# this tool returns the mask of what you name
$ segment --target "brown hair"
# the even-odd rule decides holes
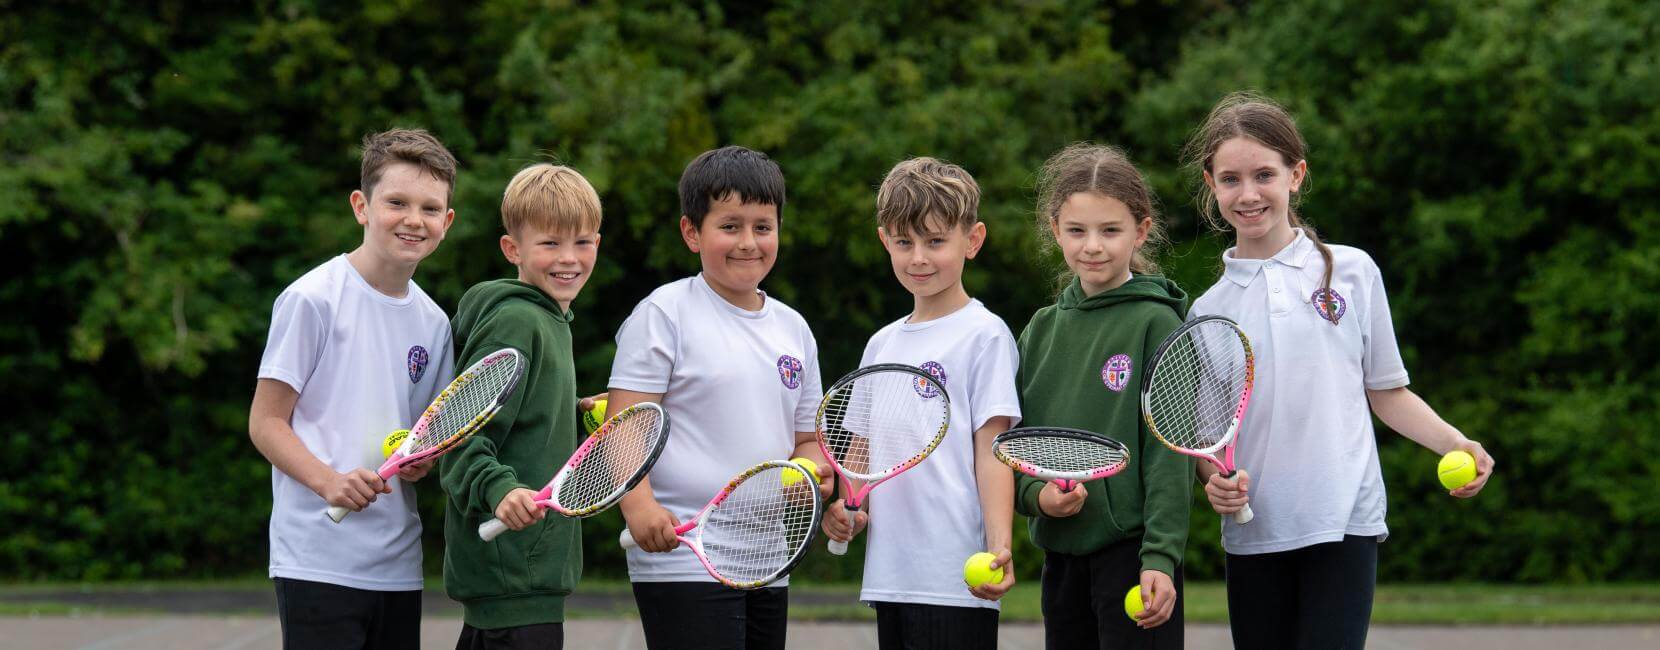
[[[447,185],[446,203],[453,198],[454,184],[458,164],[454,156],[432,134],[420,129],[394,129],[365,136],[362,142],[360,189],[365,195],[372,196],[374,186],[378,183],[385,168],[399,162],[409,163],[415,165]]]
[[[1069,146],[1049,158],[1040,172],[1038,183],[1037,225],[1040,239],[1046,247],[1057,246],[1050,224],[1058,219],[1060,207],[1073,195],[1082,192],[1112,198],[1124,203],[1137,223],[1149,221],[1148,234],[1143,246],[1136,250],[1130,262],[1130,269],[1135,273],[1152,274],[1160,272],[1155,255],[1164,246],[1165,238],[1154,198],[1143,176],[1122,150],[1111,146],[1080,142]]]
[[[566,233],[581,233],[598,232],[601,225],[601,203],[596,191],[582,175],[572,168],[548,163],[539,163],[525,167],[512,178],[504,193],[501,206],[502,222],[507,234],[517,237],[522,227],[532,226],[548,232]]]
[[[1270,99],[1245,90],[1227,95],[1213,109],[1202,126],[1193,135],[1183,149],[1184,164],[1205,174],[1212,173],[1213,157],[1222,144],[1235,138],[1246,138],[1280,154],[1284,165],[1294,167],[1306,158],[1306,145],[1292,117],[1282,106]],[[1332,252],[1312,226],[1303,221],[1295,208],[1300,202],[1302,194],[1294,189],[1288,209],[1290,226],[1302,229],[1319,251],[1326,266],[1322,286],[1328,296],[1334,269]],[[1195,198],[1202,216],[1214,229],[1225,231],[1228,227],[1218,216],[1214,193],[1201,175]]]
[[[890,236],[906,233],[920,235],[926,231],[926,221],[931,217],[940,221],[945,228],[969,229],[977,222],[980,188],[972,175],[960,166],[930,157],[919,157],[900,162],[891,169],[880,186],[877,198],[877,215],[880,226]]]

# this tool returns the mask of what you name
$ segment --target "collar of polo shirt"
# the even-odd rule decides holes
[[[1224,276],[1241,287],[1248,286],[1266,262],[1271,261],[1295,268],[1301,268],[1307,263],[1309,256],[1315,249],[1312,241],[1308,239],[1301,228],[1295,228],[1296,234],[1294,240],[1268,260],[1254,259],[1242,259],[1235,257],[1237,246],[1229,249],[1223,254],[1224,268]]]

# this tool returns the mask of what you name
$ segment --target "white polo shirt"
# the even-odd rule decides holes
[[[1409,381],[1396,342],[1387,299],[1378,267],[1363,250],[1330,244],[1335,266],[1330,296],[1318,296],[1326,266],[1314,244],[1298,228],[1295,240],[1268,260],[1238,259],[1234,247],[1223,253],[1224,276],[1193,303],[1189,318],[1218,314],[1237,321],[1250,339],[1257,366],[1253,394],[1239,437],[1235,460],[1251,477],[1252,522],[1243,526],[1221,517],[1224,549],[1233,554],[1272,553],[1340,540],[1346,535],[1386,538],[1386,497],[1366,391],[1404,387]]]
[[[860,600],[968,607],[999,608],[998,603],[973,597],[962,580],[962,565],[970,555],[985,550],[985,537],[975,464],[974,433],[993,417],[1006,416],[1017,426],[1021,416],[1015,378],[1019,355],[1015,339],[1004,322],[975,299],[942,318],[913,324],[903,318],[879,330],[868,343],[860,364],[903,363],[924,369],[943,384],[951,401],[950,423],[943,442],[925,461],[890,480],[873,492],[867,509],[870,520]]]
[[[814,431],[821,387],[815,338],[801,315],[773,297],[766,297],[759,312],[744,310],[719,297],[700,275],[661,286],[640,303],[620,327],[609,387],[664,395],[662,405],[670,416],[671,432],[662,454],[649,475],[656,500],[684,523],[696,515],[735,474],[764,460],[787,460],[793,456],[796,431]],[[649,553],[636,549],[627,552],[630,580],[637,582],[715,582],[684,544],[669,553]],[[787,586],[787,578],[774,585]]]

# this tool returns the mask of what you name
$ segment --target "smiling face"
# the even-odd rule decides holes
[[[966,297],[962,285],[962,275],[966,261],[976,255],[984,241],[986,230],[984,223],[976,222],[969,228],[948,227],[941,219],[931,217],[924,220],[924,233],[906,232],[889,233],[883,228],[878,227],[878,235],[889,255],[894,272],[901,284],[916,297],[919,305],[937,299],[947,299],[961,292]]]
[[[1306,174],[1306,162],[1300,160],[1289,166],[1281,154],[1252,139],[1237,136],[1219,145],[1203,178],[1215,195],[1217,207],[1223,218],[1236,232],[1241,257],[1268,258],[1295,238],[1290,226],[1290,206],[1293,193],[1298,190]]]
[[[398,161],[385,167],[379,180],[368,194],[361,190],[352,192],[350,201],[358,223],[364,226],[364,249],[371,254],[377,263],[392,267],[412,268],[438,248],[454,218],[454,213],[447,204],[449,185],[417,165]]]
[[[718,200],[711,200],[700,227],[693,225],[690,218],[682,216],[681,231],[688,248],[699,255],[704,277],[713,290],[733,305],[753,311],[761,308],[762,300],[756,291],[775,263],[778,246],[778,211],[775,205],[763,203],[744,204],[735,191]]]
[[[518,279],[537,288],[557,302],[562,310],[567,310],[590,277],[596,259],[600,236],[597,232],[557,232],[529,225],[520,228],[516,235],[502,237],[500,243],[504,256],[519,269]]]
[[[1146,218],[1138,222],[1127,205],[1118,199],[1091,192],[1077,192],[1067,198],[1050,224],[1067,266],[1077,275],[1085,295],[1091,296],[1121,285],[1130,278],[1130,265],[1137,249],[1145,243],[1152,223]]]

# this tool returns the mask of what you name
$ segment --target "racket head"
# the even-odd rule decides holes
[[[1254,358],[1248,338],[1234,321],[1220,316],[1207,316],[1185,323],[1161,342],[1149,364],[1149,373],[1142,387],[1142,413],[1150,431],[1171,450],[1191,455],[1211,456],[1233,442],[1248,403],[1254,379]]]
[[[629,407],[611,417],[589,436],[549,483],[548,506],[563,516],[581,518],[600,513],[612,506],[647,475],[665,447],[670,429],[670,417],[658,403],[644,402]]]
[[[409,464],[420,462],[451,450],[489,421],[515,390],[525,371],[523,356],[513,348],[504,348],[487,355],[460,373],[431,403],[410,431],[402,447],[383,466],[381,473],[386,476]]]
[[[691,545],[708,572],[725,586],[738,589],[754,589],[764,587],[787,575],[805,555],[818,530],[823,511],[822,497],[814,482],[804,480],[786,481],[785,473],[788,469],[805,475],[806,469],[791,461],[764,461],[735,476],[697,517],[696,525],[680,538]]]
[[[993,453],[998,460],[1016,471],[1044,480],[1089,481],[1107,477],[1117,473],[1127,466],[1132,455],[1124,443],[1085,430],[1060,427],[1022,427],[1005,431],[994,438]]]
[[[916,367],[902,364],[879,364],[860,368],[839,379],[825,392],[816,417],[818,441],[827,458],[844,478],[875,483],[904,471],[927,457],[943,440],[950,424],[950,399],[945,387],[934,377]]]

